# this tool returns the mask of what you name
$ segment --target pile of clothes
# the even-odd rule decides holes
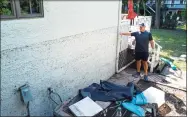
[[[105,101],[103,102],[112,101],[118,101],[127,99],[128,100],[132,100],[134,93],[134,84],[132,83],[128,83],[128,85],[126,86],[117,85],[107,81],[100,81],[100,84],[94,83],[87,87],[83,89],[82,89],[79,91],[82,96],[85,97],[90,97],[92,100],[97,101]]]
[[[87,97],[91,98],[94,101],[115,102],[119,101],[121,102],[121,106],[126,109],[135,114],[138,116],[145,116],[145,112],[146,112],[141,106],[146,104],[148,103],[146,98],[141,91],[137,90],[139,89],[135,87],[134,83],[130,82],[125,86],[113,84],[113,83],[106,81],[100,81],[100,84],[94,83],[87,87],[83,89],[79,90],[79,92],[83,98]]]

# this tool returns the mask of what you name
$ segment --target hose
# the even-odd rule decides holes
[[[29,105],[30,103],[28,101],[27,106],[27,110],[28,116],[26,117],[30,117],[30,112]]]
[[[59,94],[55,92],[52,91],[51,88],[48,89],[49,93],[49,98],[57,105],[61,105],[62,104],[62,99],[61,98]],[[57,95],[58,96],[61,103],[61,104],[59,104],[52,98],[52,94]]]

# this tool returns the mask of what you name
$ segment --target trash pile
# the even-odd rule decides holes
[[[157,72],[158,76],[159,77],[154,78],[150,78],[149,81],[152,82],[158,83],[163,85],[168,86],[186,91],[186,76],[182,70],[176,66],[174,65],[172,60],[169,60],[164,58],[160,58],[159,64],[158,65],[154,71],[153,75],[154,74],[155,76]]]
[[[152,87],[150,87],[144,91],[140,91],[138,87],[137,88],[133,82],[129,82],[126,86],[124,85],[119,85],[106,81],[100,81],[100,84],[94,83],[87,87],[79,90],[79,94],[67,104],[65,105],[61,105],[54,111],[54,115],[57,116],[83,116],[104,117],[114,117],[141,116],[152,117],[159,116],[158,108],[160,108],[164,107],[165,101],[165,93],[162,91],[156,88]]]
[[[164,72],[165,68],[167,68],[167,67],[172,69],[173,71],[177,73],[178,72],[179,72],[177,77],[181,77],[181,73],[182,74],[180,69],[175,66],[172,61],[169,60],[165,58],[160,58],[159,64],[156,68],[155,72],[161,74],[161,75],[165,75],[166,77],[166,74]]]

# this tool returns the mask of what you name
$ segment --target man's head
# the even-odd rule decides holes
[[[143,32],[145,31],[145,27],[146,27],[144,23],[142,23],[138,26],[140,26],[140,31]]]

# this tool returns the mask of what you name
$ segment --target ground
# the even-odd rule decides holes
[[[185,55],[187,54],[186,51],[187,46],[185,45],[187,45],[186,30],[182,29],[173,30],[157,29],[153,29],[151,30],[154,40],[158,43],[163,47],[161,52],[161,56],[163,56],[167,58],[174,57],[179,57],[184,54]],[[186,69],[186,62],[184,61],[178,60],[174,60],[174,64],[178,66],[181,70],[185,71]]]
[[[170,112],[165,114],[167,115],[165,116],[186,116],[186,91],[181,90],[167,86],[166,86],[159,84],[151,82],[146,82],[142,80],[138,79],[140,78],[134,79],[132,76],[133,73],[135,73],[135,69],[128,67],[130,68],[127,68],[121,72],[117,74],[116,74],[109,79],[110,82],[121,85],[127,85],[128,82],[130,82],[134,81],[135,85],[141,89],[143,91],[151,86],[161,90],[165,92],[165,102],[170,108]],[[150,79],[159,78],[160,76],[159,74],[155,74],[149,73],[153,75],[150,75],[149,77]],[[165,78],[163,77],[161,76],[161,78]]]

